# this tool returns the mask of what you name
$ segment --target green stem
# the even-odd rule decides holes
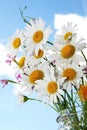
[[[69,94],[66,90],[65,92],[67,96],[67,100],[69,105],[69,109],[68,110],[70,114],[70,119],[71,117],[70,121],[71,119],[71,123],[73,130],[80,130],[79,124],[79,120],[76,108],[76,103],[74,99],[73,92],[73,90],[71,90],[71,94]]]
[[[28,100],[30,100],[37,101],[43,103],[51,108],[57,112],[58,112],[58,110],[46,102],[44,102],[41,100],[33,98],[28,98],[27,96]]]
[[[87,65],[87,59],[84,53],[83,52],[82,50],[81,52],[86,62]]]
[[[24,10],[22,12],[20,8],[19,8],[21,16],[24,22],[30,25],[31,27],[31,24],[25,19],[23,15],[24,11]],[[26,9],[26,5],[25,8],[24,9]]]
[[[78,114],[77,113],[75,104],[73,103],[72,113],[74,113],[74,114],[71,118],[73,119],[72,123],[74,124],[73,127],[75,130],[80,130],[79,123]]]
[[[8,82],[13,83],[20,84],[18,82],[11,80],[7,80]]]
[[[53,43],[49,41],[46,42],[48,43],[52,45],[53,45]]]
[[[86,130],[87,128],[87,101],[85,101],[83,105],[83,114],[82,112],[83,116],[83,127],[85,127],[81,130]]]
[[[13,61],[18,65],[20,64],[14,59]]]

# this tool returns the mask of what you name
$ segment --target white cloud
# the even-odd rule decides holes
[[[56,29],[60,29],[62,25],[67,23],[68,22],[74,22],[72,23],[77,24],[78,28],[79,37],[80,36],[81,36],[87,40],[87,17],[82,16],[75,14],[69,14],[65,15],[61,14],[55,14],[54,24],[55,28]]]

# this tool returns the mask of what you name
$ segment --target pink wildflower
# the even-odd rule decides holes
[[[3,86],[2,85],[3,89],[8,83],[8,80],[2,79],[4,80],[0,80],[0,82]]]
[[[18,79],[22,78],[20,74],[18,74],[16,78],[20,83],[20,80]]]
[[[8,64],[11,65],[11,62],[15,60],[16,56],[13,57],[12,55],[8,54],[7,57],[10,58],[6,60],[6,63],[10,63]]]

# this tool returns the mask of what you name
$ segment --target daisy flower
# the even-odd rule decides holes
[[[27,65],[32,66],[37,65],[43,62],[44,62],[44,57],[45,57],[47,53],[45,49],[43,47],[42,51],[41,49],[39,49],[37,56],[34,51],[31,55],[28,55],[26,56],[26,60],[25,61]]]
[[[31,26],[29,25],[26,26],[25,31],[25,35],[27,40],[26,41],[28,52],[28,53],[32,53],[33,50],[35,50],[35,54],[37,55],[40,48],[42,51],[42,46],[47,43],[47,42],[49,35],[52,31],[50,27],[48,26],[49,27],[45,28],[45,22],[40,18],[33,20],[31,18],[30,22]]]
[[[58,32],[61,34],[57,34],[55,37],[55,41],[58,45],[60,43],[61,44],[65,44],[66,42],[66,41],[70,40],[70,41],[74,38],[72,37],[76,37],[77,32],[76,34],[77,29],[77,25],[75,24],[74,26],[73,24],[68,22],[67,25],[63,25],[61,29],[61,32]]]
[[[63,91],[64,90],[60,89],[60,86],[64,80],[64,78],[60,79],[58,77],[57,73],[55,73],[55,70],[52,66],[49,70],[49,73],[46,74],[48,74],[47,77],[42,80],[37,80],[36,82],[36,86],[38,89],[37,90],[39,99],[40,98],[42,97],[45,98],[48,102],[53,103],[57,103],[57,99],[58,97],[61,101],[62,100],[62,96],[60,95],[63,95]]]
[[[25,67],[24,70],[21,70],[20,73],[19,72],[16,76],[18,76],[20,74],[20,78],[21,76],[19,83],[20,81],[20,90],[23,91],[27,91],[25,92],[29,91],[27,92],[32,93],[34,91],[35,91],[36,88],[35,87],[36,83],[34,82],[37,80],[43,79],[44,78],[46,73],[45,74],[46,69],[46,65],[44,64],[45,65],[41,65],[28,68],[29,67]]]
[[[83,57],[81,56],[82,55],[77,52],[81,52],[86,46],[86,45],[83,39],[76,40],[76,38],[73,38],[71,42],[67,42],[67,44],[63,45],[59,45],[58,47],[56,43],[54,43],[54,45],[56,48],[54,51],[58,54],[60,55],[58,55],[59,59],[62,59],[60,61],[62,62],[71,61],[69,62],[74,61],[74,62],[83,61]]]
[[[12,55],[12,56],[16,56],[19,51],[21,51],[21,49],[24,43],[25,37],[24,39],[23,31],[18,29],[17,28],[14,34],[15,35],[12,35],[9,39],[9,44],[7,45],[8,51],[8,53]]]
[[[23,56],[19,59],[18,64],[19,68],[23,68],[24,66],[26,57],[24,56]]]
[[[26,57],[25,56],[21,56],[19,59],[15,59],[14,62],[15,63],[13,68],[14,70],[14,75],[17,81],[19,82],[21,77],[20,72],[21,70],[22,72],[25,65],[25,61]]]
[[[61,66],[60,65],[60,69],[59,73],[60,77],[66,78],[62,87],[64,88],[62,89],[69,89],[70,90],[73,84],[74,85],[77,87],[78,87],[79,82],[80,84],[81,78],[83,75],[82,69],[77,65],[73,63],[74,64],[66,64],[68,63],[64,64]]]
[[[60,54],[54,53],[52,54],[50,54],[47,58],[48,61],[50,65],[58,67],[60,65],[60,61],[58,60],[60,60],[58,55]]]
[[[24,104],[25,102],[29,100],[29,98],[23,94],[20,90],[16,89],[15,90],[14,92],[18,98],[20,104]],[[17,85],[17,87],[18,87],[18,86]]]
[[[24,104],[24,96],[22,92],[20,91],[16,91],[16,94],[18,98],[20,104]]]

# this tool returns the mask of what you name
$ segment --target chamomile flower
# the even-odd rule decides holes
[[[25,61],[26,57],[25,55],[21,56],[20,58],[16,58],[13,60],[14,64],[14,67],[13,68],[15,72],[14,71],[14,76],[15,76],[17,81],[19,81],[20,77],[20,71],[23,70],[23,69],[25,65]]]
[[[21,56],[21,57],[17,59],[16,57],[14,60],[15,64],[20,68],[23,68],[24,66],[26,57],[25,56]]]
[[[64,84],[63,85],[63,89],[69,89],[69,91],[74,84],[77,88],[79,86],[77,85],[81,80],[81,78],[83,75],[82,69],[77,65],[73,63],[74,64],[66,64],[68,63],[64,64],[60,67],[60,72],[59,73],[60,77],[62,77],[66,78]]]
[[[16,29],[15,33],[9,38],[9,44],[7,45],[8,51],[8,53],[12,55],[12,56],[16,56],[17,54],[21,49],[24,43],[25,37],[24,39],[23,31],[21,30]]]
[[[44,98],[48,101],[47,102],[53,103],[57,103],[57,99],[58,97],[61,101],[62,100],[62,96],[61,95],[63,94],[63,90],[59,88],[61,87],[60,86],[64,80],[64,78],[59,80],[57,73],[55,73],[55,70],[52,66],[49,71],[50,72],[46,74],[48,74],[47,77],[42,80],[37,80],[36,82],[36,86],[38,89],[37,88],[38,96],[39,98],[43,97]]]
[[[23,91],[27,91],[25,92],[29,91],[27,92],[31,93],[34,91],[35,91],[36,87],[35,89],[36,82],[35,84],[36,80],[44,79],[42,78],[44,78],[46,73],[45,74],[46,67],[45,69],[46,65],[44,68],[44,65],[38,65],[40,66],[35,66],[30,68],[26,67],[25,66],[24,70],[21,70],[20,73],[20,78],[21,76],[20,81],[20,86],[21,84],[20,89]]]
[[[51,54],[47,57],[47,61],[48,60],[50,65],[58,67],[60,64],[60,60],[58,55],[60,54],[54,53],[52,54]]]
[[[26,26],[25,31],[25,35],[27,40],[26,41],[27,45],[28,53],[32,53],[34,50],[36,55],[37,55],[39,50],[41,49],[42,51],[42,46],[47,43],[47,42],[49,35],[52,31],[50,27],[48,26],[49,27],[45,28],[45,22],[40,18],[36,19],[35,20],[35,21],[31,19],[30,22],[31,26],[29,25]]]
[[[55,51],[59,54],[58,56],[60,60],[61,58],[61,62],[71,61],[69,62],[73,61],[75,62],[82,61],[83,61],[83,59],[81,55],[80,56],[78,52],[81,52],[86,46],[86,45],[83,39],[76,40],[76,38],[73,38],[71,42],[67,42],[67,44],[63,45],[57,46],[55,42],[54,44],[56,47]]]
[[[19,68],[23,68],[24,66],[26,57],[24,56],[23,56],[19,59],[18,64]]]
[[[34,51],[31,55],[27,55],[26,57],[26,61],[25,59],[26,64],[33,67],[35,65],[37,65],[43,62],[44,62],[44,57],[45,57],[47,52],[46,51],[43,47],[42,51],[40,48],[37,55],[36,55]]]
[[[18,98],[20,104],[24,104],[24,96],[22,92],[17,90],[15,90],[15,93]]]
[[[55,41],[57,44],[57,45],[61,44],[65,44],[69,39],[70,41],[74,38],[72,37],[76,37],[77,32],[76,34],[77,29],[77,25],[73,25],[72,23],[67,23],[67,25],[63,25],[60,32],[55,36]]]
[[[18,91],[18,86],[15,87],[17,87],[14,91],[14,95],[15,93],[18,98],[20,104],[24,104],[25,102],[29,100],[29,98],[25,95],[24,94],[24,93],[19,90]]]

